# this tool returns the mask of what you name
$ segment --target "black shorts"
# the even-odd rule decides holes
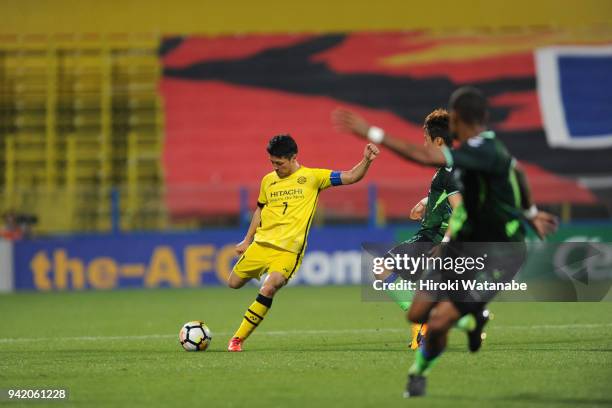
[[[385,257],[390,258],[396,257],[396,255],[412,257],[416,258],[423,256],[427,256],[431,250],[435,245],[432,240],[424,236],[417,234],[412,238],[399,244],[388,251]],[[424,272],[424,270],[418,270],[413,272],[403,269],[394,269],[393,272],[405,280],[412,281],[418,280]]]
[[[452,260],[453,265],[464,265],[467,258],[476,259],[480,257],[483,267],[480,269],[476,268],[458,273],[461,269],[455,267],[454,269],[438,268],[427,269],[421,278],[421,281],[430,283],[430,287],[436,284],[446,284],[446,288],[437,287],[431,290],[421,290],[428,295],[430,300],[436,301],[449,300],[455,305],[462,315],[479,311],[497,295],[498,290],[487,290],[479,289],[476,283],[504,283],[509,282],[516,276],[524,262],[526,255],[526,247],[523,242],[487,243],[461,242],[453,242],[443,245],[441,256],[445,261]]]

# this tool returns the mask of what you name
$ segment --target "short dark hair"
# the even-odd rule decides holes
[[[280,134],[282,135],[277,135],[271,138],[268,144],[267,148],[267,152],[272,156],[288,158],[298,153],[298,147],[294,139],[288,134]]]
[[[432,141],[439,137],[443,139],[444,143],[448,146],[452,146],[452,139],[449,132],[449,113],[444,109],[439,108],[431,112],[426,118],[423,127],[427,134],[428,134]]]
[[[454,110],[461,120],[467,124],[476,125],[485,124],[488,113],[488,105],[485,97],[479,89],[469,86],[465,86],[454,91],[450,98],[449,105],[449,110]]]

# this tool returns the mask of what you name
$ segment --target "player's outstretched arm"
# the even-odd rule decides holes
[[[558,220],[556,216],[546,212],[538,210],[532,200],[531,194],[525,172],[518,163],[516,163],[514,169],[521,194],[521,205],[524,211],[525,218],[526,218],[540,239],[544,239],[546,236],[556,232],[558,225]]]
[[[423,217],[428,200],[428,197],[425,197],[417,203],[412,209],[410,213],[409,218],[416,221],[421,220]]]
[[[252,242],[257,228],[261,222],[261,208],[258,206],[254,212],[252,218],[249,228],[243,240],[235,246],[236,251],[238,255],[242,255],[248,247]]]
[[[425,146],[409,143],[385,133],[382,129],[369,125],[368,122],[356,113],[345,109],[336,109],[332,114],[332,120],[336,128],[340,131],[351,133],[357,136],[386,147],[404,159],[428,166],[437,167],[446,166],[446,159],[440,149],[432,146]]]
[[[347,185],[356,183],[362,179],[367,172],[370,165],[376,158],[380,152],[378,148],[374,144],[368,143],[364,150],[364,156],[362,160],[350,170],[346,171],[342,171],[340,174],[341,180],[343,185]]]

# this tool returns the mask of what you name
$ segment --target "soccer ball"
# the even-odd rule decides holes
[[[203,351],[207,349],[212,339],[212,335],[210,330],[202,321],[190,321],[183,325],[179,332],[179,340],[183,348],[187,351]]]

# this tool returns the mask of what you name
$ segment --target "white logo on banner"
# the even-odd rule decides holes
[[[559,75],[559,57],[564,56],[586,57],[591,56],[612,56],[612,46],[559,46],[536,49],[535,55],[538,97],[546,136],[549,146],[576,149],[583,149],[612,146],[612,134],[593,135],[573,137],[568,129],[561,91],[561,85]],[[593,107],[593,109],[600,109],[603,115],[610,115],[603,107]]]

